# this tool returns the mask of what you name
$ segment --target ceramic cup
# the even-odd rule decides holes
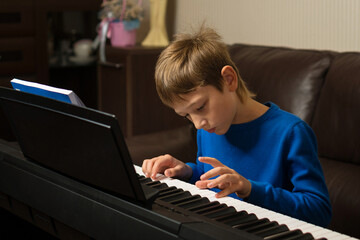
[[[74,43],[74,53],[77,57],[86,58],[90,56],[91,55],[92,47],[92,40],[88,39],[83,39]]]

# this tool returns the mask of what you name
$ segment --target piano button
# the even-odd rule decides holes
[[[253,232],[254,234],[263,238],[276,234],[284,232],[289,231],[289,230],[286,225],[282,224],[282,225],[275,224],[277,225],[270,227],[266,229],[258,230],[260,231]]]
[[[219,205],[220,203],[216,201],[213,202],[205,203],[198,206],[193,207],[188,209],[188,210],[193,212],[209,207],[215,205]]]
[[[169,202],[171,204],[176,205],[178,206],[179,204],[186,203],[192,200],[201,198],[200,195],[189,195],[191,196],[186,196],[182,198],[174,200]]]
[[[198,206],[202,204],[209,203],[209,200],[206,198],[202,197],[200,198],[194,199],[188,202],[184,203],[178,204],[178,206],[183,208],[186,209],[192,208]]]
[[[222,208],[215,210],[212,211],[206,214],[204,214],[204,216],[212,219],[222,216],[227,215],[227,214],[236,212],[235,208],[231,207],[225,207],[227,208]]]
[[[201,209],[200,209],[196,211],[193,211],[196,213],[202,215],[210,212],[217,209],[221,208],[225,208],[228,206],[224,204],[216,204],[218,205],[214,205]]]
[[[190,196],[192,195],[187,191],[183,191],[181,188],[181,191],[175,192],[171,194],[157,198],[160,200],[167,202],[173,202],[171,201],[179,199]]]

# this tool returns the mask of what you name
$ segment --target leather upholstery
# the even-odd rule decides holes
[[[316,102],[322,85],[324,80],[324,76],[330,64],[330,55],[319,51],[301,50],[297,50],[285,48],[279,48],[255,46],[237,44],[230,47],[230,52],[235,63],[238,66],[241,77],[246,81],[248,86],[256,95],[256,99],[260,102],[272,101],[284,110],[291,112],[300,117],[305,121],[309,123],[312,118]]]
[[[319,99],[313,124],[312,126],[318,138],[319,146],[319,155],[325,157],[342,161],[360,164],[360,53],[344,53],[336,56],[332,63],[328,73]]]
[[[319,158],[322,165],[332,204],[333,212],[333,217],[329,228],[336,231],[355,237],[360,238],[360,143],[360,53],[341,53],[325,51],[303,50],[276,47],[256,46],[241,44],[235,44],[229,47],[230,53],[248,87],[257,95],[256,99],[260,102],[272,101],[285,110],[291,112],[305,120],[314,130],[318,140]],[[196,141],[195,134],[185,127],[165,132],[134,137],[128,140],[129,148],[135,162],[140,165],[143,159],[167,153],[174,154],[182,160],[194,162],[196,157]]]

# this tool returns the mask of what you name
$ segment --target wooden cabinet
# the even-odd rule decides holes
[[[163,105],[158,96],[156,91],[154,79],[155,66],[157,59],[163,48],[153,48],[137,47],[119,48],[107,46],[106,53],[107,63],[99,63],[98,75],[98,105],[100,110],[110,113],[115,114],[119,122],[125,136],[130,137],[136,135],[149,133],[173,128],[181,126],[185,124],[186,120],[176,115],[173,110]]]
[[[35,15],[33,10],[35,5],[34,0],[25,1],[23,0],[1,0],[0,5],[0,86],[10,87],[10,80],[16,76],[22,76],[33,80],[36,73],[35,66],[35,44],[36,40],[35,21]],[[13,140],[14,138],[9,125],[2,111],[0,109],[0,137],[10,140]]]
[[[49,32],[55,30],[50,28],[48,16],[54,13],[61,13],[66,11],[91,12],[96,15],[101,6],[102,0],[78,0],[74,1],[68,0],[0,0],[0,86],[6,87],[10,87],[10,80],[16,78],[48,84],[50,84],[49,78],[48,39]],[[8,123],[1,109],[0,110],[0,138],[8,140],[15,140]],[[92,32],[96,33],[94,25],[94,20],[85,19],[86,23],[85,27],[92,28]],[[96,106],[91,103],[90,106]]]

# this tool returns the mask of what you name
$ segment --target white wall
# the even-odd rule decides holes
[[[175,5],[174,33],[191,31],[191,26],[196,29],[204,20],[208,26],[215,28],[222,35],[225,42],[229,44],[236,43],[243,43],[313,49],[323,49],[339,51],[360,51],[360,0],[176,0]]]

